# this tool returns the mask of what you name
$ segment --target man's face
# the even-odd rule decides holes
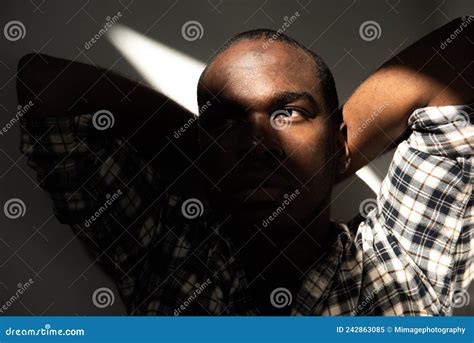
[[[264,40],[242,40],[219,55],[208,68],[200,84],[205,93],[204,103],[209,101],[199,120],[201,128],[202,168],[209,180],[211,202],[217,210],[266,230],[270,236],[286,238],[296,234],[321,212],[327,204],[334,180],[337,160],[339,128],[331,122],[325,100],[320,89],[318,75],[312,59],[302,51],[283,42],[276,42],[263,49]]]

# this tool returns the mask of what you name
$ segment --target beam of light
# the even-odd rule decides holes
[[[381,178],[377,175],[373,168],[369,165],[368,165],[356,171],[356,175],[367,184],[368,187],[376,194],[378,194],[381,186],[382,182]]]
[[[198,60],[177,50],[171,48],[131,29],[123,25],[115,24],[112,29],[108,31],[107,38],[111,43],[129,62],[138,72],[152,87],[173,100],[195,114],[199,115],[196,92],[198,80],[201,73],[205,68],[205,64]],[[365,182],[372,191],[377,194],[380,188],[381,182],[379,177],[369,165],[356,172],[356,175]]]
[[[107,37],[112,44],[129,62],[150,85],[152,87],[181,105],[193,113],[198,115],[197,92],[197,86],[200,74],[204,70],[205,66],[202,62],[139,33],[125,26],[119,24],[115,24],[112,29],[108,31]]]

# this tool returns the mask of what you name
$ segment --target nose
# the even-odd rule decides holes
[[[254,112],[248,115],[246,129],[243,134],[241,144],[241,154],[251,154],[257,157],[268,155],[271,155],[280,159],[283,157],[284,153],[278,131],[271,125],[270,114],[263,112]]]

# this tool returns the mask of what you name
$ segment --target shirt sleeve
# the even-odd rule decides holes
[[[45,190],[53,202],[54,212],[60,222],[71,226],[76,235],[82,239],[91,247],[96,257],[117,282],[118,287],[126,303],[135,291],[140,274],[147,269],[149,250],[158,233],[163,234],[162,220],[169,201],[169,195],[160,183],[159,175],[122,140],[111,138],[106,130],[100,130],[93,125],[92,115],[35,118],[22,118],[21,151],[28,157],[28,163],[36,172],[39,185]]]
[[[474,275],[472,262],[474,258],[473,199],[472,187],[474,173],[472,158],[474,145],[473,112],[473,105],[419,108],[410,115],[409,122],[412,132],[408,139],[400,144],[397,149],[387,175],[383,182],[378,199],[377,217],[385,231],[393,238],[399,252],[408,258],[423,280],[429,283],[438,295],[442,307],[449,308],[452,295],[457,289],[467,287]]]

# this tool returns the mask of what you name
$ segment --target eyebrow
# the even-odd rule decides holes
[[[315,109],[315,114],[320,112],[320,107],[314,98],[309,92],[305,91],[282,91],[274,94],[271,100],[271,107],[278,108],[283,106],[293,101],[300,100],[304,100],[309,102]],[[234,100],[224,97],[220,99],[219,103],[214,106],[212,106],[211,111],[207,111],[199,117],[213,117],[212,112],[221,106],[227,105],[231,105],[234,107],[241,107],[243,111],[244,109],[239,103]]]
[[[280,105],[285,104],[292,101],[299,100],[304,100],[308,101],[317,109],[319,109],[318,103],[316,101],[313,96],[309,93],[305,91],[292,92],[290,91],[284,91],[278,93],[273,97],[272,102],[276,105]]]

